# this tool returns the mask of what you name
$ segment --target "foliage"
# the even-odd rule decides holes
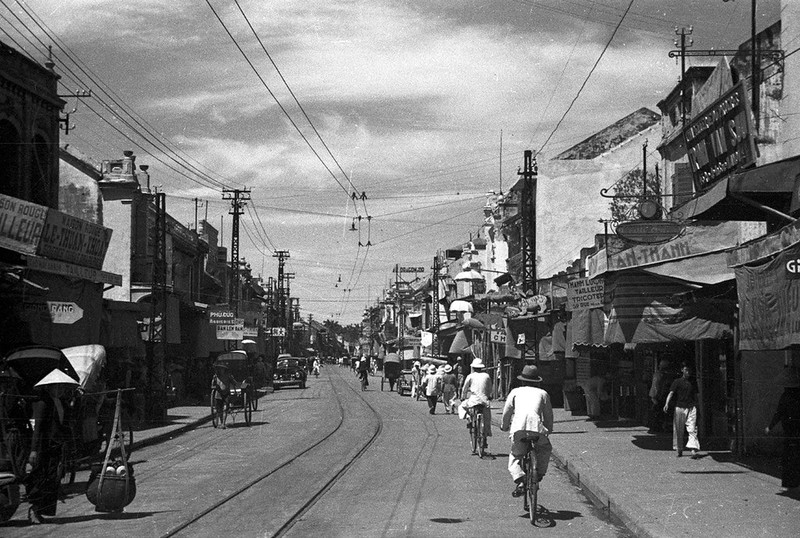
[[[630,172],[623,178],[614,185],[614,193],[615,197],[610,201],[609,206],[611,214],[611,219],[618,222],[631,220],[637,218],[636,208],[642,200],[643,190],[642,173],[642,169],[635,169]],[[660,193],[660,186],[658,176],[648,173],[647,178],[647,193],[649,198]]]

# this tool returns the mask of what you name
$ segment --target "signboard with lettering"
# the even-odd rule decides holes
[[[756,161],[756,154],[751,113],[743,83],[740,82],[688,122],[683,130],[688,158],[693,176],[696,192],[702,191],[732,172],[754,165]]]
[[[423,267],[412,267],[400,266],[399,268],[399,272],[402,273],[420,273],[425,272],[425,268]]]
[[[244,325],[243,324],[216,325],[216,338],[219,340],[242,340],[244,337]]]
[[[271,327],[265,329],[265,334],[270,336],[281,337],[286,337],[286,329],[283,327]]]
[[[605,281],[601,278],[596,279],[582,278],[577,278],[568,282],[567,295],[567,304],[566,309],[569,311],[575,311],[593,308],[602,307],[604,303],[605,287],[604,288]]]
[[[118,274],[108,272],[89,267],[31,255],[27,255],[26,260],[27,266],[31,269],[43,272],[102,283],[118,286],[122,286],[122,276]]]
[[[678,236],[684,230],[684,226],[676,221],[662,220],[637,220],[633,221],[623,222],[617,225],[616,230],[617,235],[628,241],[643,244],[654,244],[663,243],[671,240]]]
[[[243,333],[244,337],[249,338],[256,338],[258,335],[258,328],[256,327],[245,326],[243,330]]]
[[[47,301],[48,306],[52,323],[57,324],[72,324],[83,318],[83,309],[73,302],[57,301]]]
[[[233,324],[235,320],[235,316],[234,311],[224,307],[213,307],[208,309],[209,320],[209,324],[214,325],[226,325]]]
[[[47,207],[0,194],[0,247],[26,254],[34,254],[41,237],[48,211]]]
[[[507,335],[505,330],[490,330],[490,340],[492,343],[505,344],[507,340]]]
[[[49,258],[73,263],[96,269],[102,269],[103,263],[111,238],[112,230],[85,220],[72,216],[57,210],[48,209],[37,251],[39,255]]]

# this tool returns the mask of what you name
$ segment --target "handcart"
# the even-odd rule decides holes
[[[214,367],[222,367],[230,373],[234,381],[227,399],[226,407],[223,412],[235,419],[236,414],[243,413],[246,426],[251,425],[253,411],[255,407],[256,392],[253,382],[252,366],[246,352],[239,349],[220,355],[213,364]],[[218,388],[212,384],[210,403],[212,422],[215,428],[222,422],[223,418],[219,413],[216,404],[218,397]]]

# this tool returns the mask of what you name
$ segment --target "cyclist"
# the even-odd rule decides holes
[[[521,460],[526,453],[529,440],[536,443],[536,468],[540,482],[546,474],[552,450],[552,446],[548,438],[553,428],[553,412],[549,394],[538,386],[542,381],[537,366],[525,366],[517,378],[522,385],[514,389],[508,394],[502,415],[501,430],[510,432],[512,444],[509,456],[508,469],[516,486],[511,495],[518,497],[525,494],[525,474],[521,466]]]
[[[368,380],[369,370],[369,362],[366,356],[362,356],[361,360],[359,361],[358,366],[357,374],[362,384],[362,390],[366,390],[366,388],[369,384]]]
[[[313,362],[312,371],[315,376],[319,376],[320,370],[320,362],[318,358],[315,358]]]
[[[491,410],[490,406],[492,387],[491,377],[484,371],[485,366],[481,359],[475,358],[470,365],[472,372],[465,378],[461,393],[461,398],[462,402],[460,407],[464,410],[459,413],[459,415],[469,420],[469,415],[466,411],[475,406],[482,406],[483,424],[486,441],[483,448],[488,448],[488,438],[492,436],[491,429]]]

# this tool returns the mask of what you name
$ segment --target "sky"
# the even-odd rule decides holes
[[[516,181],[526,148],[538,154],[540,182],[548,180],[546,160],[643,106],[658,112],[656,104],[677,84],[681,66],[669,56],[678,28],[692,29],[693,50],[734,49],[749,38],[751,1],[715,0],[308,0],[0,0],[0,40],[44,64],[51,47],[62,96],[91,89],[91,98],[66,98],[72,129],[60,139],[95,162],[120,158],[123,150],[134,150],[138,164],[148,164],[152,186],[166,193],[168,214],[194,227],[196,198],[202,201],[197,213],[222,231],[224,246],[230,246],[230,202],[223,200],[222,189],[250,189],[250,197],[241,220],[240,254],[261,277],[277,276],[276,250],[289,250],[286,270],[295,274],[290,293],[299,299],[302,316],[355,324],[393,278],[395,264],[430,267],[436,251],[460,246],[480,231],[487,192],[505,190]],[[538,203],[546,206],[547,222],[540,223],[545,234],[554,235],[583,210],[555,186]],[[759,31],[780,19],[780,0],[759,0],[756,25]],[[569,237],[575,248],[560,249],[551,274],[569,264],[591,237]],[[597,191],[598,206],[607,207],[599,189],[613,187],[594,183],[571,188]],[[714,64],[714,58],[687,58],[687,66]]]

